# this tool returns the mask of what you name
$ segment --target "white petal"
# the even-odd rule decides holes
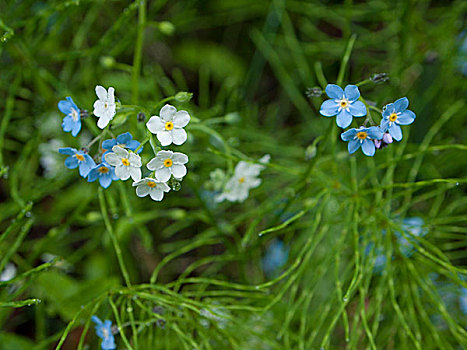
[[[105,161],[110,165],[115,166],[121,164],[121,158],[116,154],[112,152],[104,155]]]
[[[105,103],[100,100],[96,100],[93,105],[94,109],[93,114],[98,117],[100,117],[104,115],[105,113]]]
[[[129,153],[129,159],[130,163],[132,166],[141,167],[142,165],[141,161],[141,157],[138,155],[134,153]]]
[[[187,134],[185,130],[180,128],[175,128],[172,130],[172,134],[173,142],[175,145],[180,145],[184,143],[187,139]]]
[[[151,133],[156,134],[157,132],[165,130],[165,125],[162,121],[158,116],[152,116],[146,124],[146,125],[148,129]]]
[[[149,163],[148,161],[147,168],[152,171],[153,171],[164,166],[163,162],[164,161],[158,158],[159,157],[154,157]]]
[[[184,154],[179,152],[175,152],[174,154],[173,152],[172,160],[174,164],[186,164],[188,161],[188,156]]]
[[[97,124],[97,126],[101,129],[105,128],[107,126],[110,121],[110,119],[109,118],[105,116],[101,116],[98,121]]]
[[[130,176],[129,167],[122,165],[124,164],[120,164],[116,166],[115,171],[116,176],[118,177],[122,180],[127,180]]]
[[[116,113],[116,106],[115,104],[111,104],[108,106],[107,112],[108,118],[109,116],[110,120],[112,120]]]
[[[109,87],[108,92],[107,98],[107,102],[110,104],[114,104],[115,102],[114,92],[114,88],[113,87]]]
[[[98,84],[95,88],[96,95],[97,95],[100,100],[106,101],[107,99],[107,92],[105,88],[99,85]]]
[[[138,197],[143,197],[147,195],[151,190],[152,189],[148,186],[144,184],[142,184],[136,188],[136,193]]]
[[[171,144],[172,142],[172,133],[169,131],[167,131],[163,130],[165,131],[160,131],[156,133],[157,138],[160,142],[162,146],[167,146]]]
[[[155,188],[153,189],[152,189],[150,193],[150,197],[155,201],[161,201],[163,199],[164,193],[162,190]]]
[[[149,178],[145,178],[140,180],[139,181],[133,182],[132,186],[135,187],[139,186],[144,185],[147,183],[147,179]]]
[[[174,152],[167,150],[162,150],[157,153],[157,157],[162,160],[164,160],[168,158],[172,158],[174,154]]]
[[[121,158],[129,158],[129,152],[123,148],[117,145],[116,145],[112,147],[112,151],[116,154]]]
[[[170,187],[166,184],[168,183],[161,182],[159,184],[158,182],[158,187],[165,192],[169,192],[170,191]]]
[[[246,182],[250,188],[254,188],[258,187],[261,183],[261,179],[257,178],[248,178]]]
[[[173,164],[171,168],[172,174],[177,178],[182,178],[186,175],[187,171],[185,166],[183,165],[177,164]]]
[[[173,118],[173,122],[174,126],[178,128],[182,128],[186,126],[189,123],[190,119],[188,112],[181,110],[176,113]]]
[[[171,175],[171,172],[169,168],[165,167],[157,169],[156,168],[155,174],[158,181],[162,182],[166,182],[170,179]]]
[[[160,116],[162,120],[166,122],[171,121],[172,121],[173,117],[177,111],[175,107],[168,104],[166,104],[160,111]]]
[[[141,179],[142,173],[140,168],[138,167],[129,166],[129,173],[131,177],[134,181],[139,181]]]

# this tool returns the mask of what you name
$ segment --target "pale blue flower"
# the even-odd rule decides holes
[[[275,239],[270,243],[266,249],[266,252],[262,260],[262,264],[264,272],[268,275],[271,275],[279,269],[285,265],[288,259],[289,248],[279,239]]]
[[[381,248],[375,247],[375,243],[371,242],[366,246],[365,251],[365,255],[368,256],[373,249],[374,251],[374,258],[373,269],[373,273],[377,274],[381,274],[381,273],[384,269],[386,265],[387,260],[386,256]]]
[[[104,140],[102,144],[102,148],[106,151],[108,151],[112,150],[112,147],[116,145],[125,148],[135,151],[140,145],[140,142],[133,140],[133,139],[132,135],[128,132],[121,134],[115,139],[112,139]],[[141,147],[138,151],[137,153],[140,153],[143,149],[143,147]]]
[[[415,250],[415,246],[418,246],[418,240],[412,236],[420,237],[424,237],[429,231],[424,226],[424,220],[419,217],[412,217],[404,219],[401,226],[402,230],[407,234],[405,238],[399,231],[395,231],[395,234],[398,240],[400,250],[403,255],[408,258],[412,256]]]
[[[108,188],[112,181],[116,181],[120,179],[115,175],[115,168],[111,166],[104,161],[95,167],[89,172],[87,180],[89,182],[93,182],[98,179],[100,184],[103,188]]]
[[[89,173],[96,165],[93,159],[86,153],[82,151],[79,151],[75,149],[70,147],[60,148],[59,153],[70,156],[65,160],[65,166],[70,169],[74,169],[79,167],[79,172],[81,176],[85,178]]]
[[[402,131],[400,125],[409,125],[415,120],[416,116],[413,111],[407,110],[409,103],[408,98],[404,97],[394,102],[387,105],[383,108],[383,112],[382,114],[383,118],[380,126],[383,131],[384,132],[388,131],[391,136],[397,141],[400,141],[402,138]]]
[[[325,90],[330,99],[323,102],[320,109],[320,113],[324,116],[329,117],[337,115],[336,121],[338,126],[342,128],[348,127],[352,121],[352,117],[359,117],[364,116],[368,113],[363,102],[359,101],[360,93],[358,87],[355,85],[347,85],[344,90],[336,84],[328,84]]]
[[[466,315],[467,315],[467,288],[463,287],[462,287],[461,291],[461,295],[459,298],[459,300],[462,312]]]
[[[353,129],[348,130],[341,134],[341,139],[344,141],[349,141],[348,146],[348,150],[351,155],[353,153],[361,147],[364,154],[368,156],[373,156],[375,152],[375,145],[373,140],[378,140],[382,139],[383,135],[382,130],[378,127],[372,127],[366,128],[362,127],[358,129],[353,128]]]
[[[113,334],[111,328],[113,323],[109,320],[105,320],[103,323],[97,316],[92,316],[92,321],[96,323],[95,329],[96,331],[97,336],[101,338],[102,339],[101,348],[104,350],[111,350],[116,349],[116,346]]]
[[[81,125],[80,110],[73,101],[71,97],[66,97],[66,100],[59,101],[58,106],[59,110],[66,115],[63,120],[62,127],[65,132],[71,132],[74,137],[78,134],[81,129]]]

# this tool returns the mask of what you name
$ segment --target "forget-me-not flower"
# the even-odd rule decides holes
[[[103,188],[108,188],[112,181],[120,180],[115,173],[115,168],[111,166],[104,161],[97,165],[89,172],[87,180],[89,182],[93,182],[98,179],[100,184]]]
[[[386,260],[387,260],[386,256],[381,248],[375,247],[375,244],[371,241],[366,247],[364,252],[366,256],[370,255],[371,251],[374,250],[374,258],[373,269],[373,273],[378,274],[380,274],[384,269],[386,265]]]
[[[112,323],[110,320],[106,320],[103,322],[96,316],[92,316],[92,321],[96,324],[95,328],[97,336],[101,338],[102,340],[101,346],[102,350],[111,350],[116,349],[116,346],[114,337],[112,333],[111,326],[112,328]]]
[[[173,143],[176,145],[182,145],[187,139],[187,133],[183,128],[189,123],[190,119],[188,112],[181,110],[177,112],[177,109],[173,106],[166,104],[160,111],[160,116],[152,116],[146,124],[147,127],[151,133],[156,134],[157,138],[161,143],[162,146],[167,146]]]
[[[344,141],[349,141],[348,146],[348,150],[351,155],[353,153],[361,147],[364,154],[368,156],[373,156],[375,152],[375,145],[373,140],[380,140],[383,136],[382,130],[378,127],[373,126],[373,127],[366,128],[362,127],[358,129],[353,128],[353,129],[348,130],[341,134],[341,139]]]
[[[323,102],[320,109],[320,113],[324,116],[329,117],[337,115],[336,121],[338,126],[342,128],[346,128],[351,124],[353,116],[358,117],[364,116],[368,113],[363,102],[359,101],[360,93],[358,87],[355,85],[347,85],[344,90],[336,84],[328,84],[325,90],[330,99]]]
[[[81,124],[80,111],[74,102],[71,97],[66,97],[66,100],[59,101],[58,106],[59,110],[66,115],[63,120],[62,127],[65,132],[71,132],[72,136],[76,137],[81,129]]]
[[[384,132],[388,131],[391,136],[397,141],[400,141],[402,138],[402,131],[400,125],[409,125],[415,120],[416,116],[413,111],[407,110],[409,103],[408,98],[404,97],[394,102],[387,105],[383,108],[383,112],[382,114],[383,118],[381,121],[381,128]]]
[[[155,171],[155,175],[158,181],[163,182],[167,182],[172,175],[177,179],[181,179],[186,175],[187,171],[185,165],[188,161],[188,156],[182,153],[162,150],[158,152],[154,158],[147,164],[147,168],[152,171]]]
[[[395,231],[395,234],[398,240],[400,252],[406,257],[411,257],[416,248],[414,247],[418,245],[418,240],[411,236],[421,237],[425,236],[428,232],[427,228],[424,225],[424,220],[419,217],[413,217],[404,219],[401,226],[404,233],[406,233],[407,238],[402,235],[399,231]]]
[[[102,129],[106,127],[116,114],[116,107],[113,87],[109,87],[108,91],[102,86],[98,85],[95,89],[96,94],[98,98],[93,105],[94,109],[93,114],[99,118],[97,126]]]
[[[147,178],[142,179],[133,183],[132,186],[136,188],[136,193],[138,197],[144,197],[149,194],[151,198],[155,201],[161,201],[164,196],[164,192],[170,192],[170,187],[164,182],[160,182],[155,179],[147,177]]]
[[[265,254],[262,260],[262,264],[264,272],[268,275],[271,275],[279,269],[283,267],[286,263],[288,259],[289,249],[280,239],[275,239],[267,246]]]
[[[65,166],[70,169],[74,169],[79,167],[79,172],[82,177],[86,177],[89,173],[96,165],[93,159],[86,153],[82,151],[79,151],[73,148],[69,147],[59,148],[59,153],[70,156],[65,160]]]
[[[129,152],[125,149],[118,146],[113,146],[112,151],[114,151],[104,154],[105,161],[109,164],[115,167],[115,172],[116,176],[122,180],[127,180],[130,176],[135,181],[140,181],[142,173],[141,172],[141,157],[135,153]]]
[[[102,148],[106,151],[108,151],[112,149],[112,147],[116,145],[125,148],[135,151],[140,145],[140,142],[133,140],[133,139],[132,135],[128,132],[121,134],[115,139],[110,139],[104,140],[102,144]],[[141,147],[138,151],[137,153],[140,153],[143,149],[143,147]]]

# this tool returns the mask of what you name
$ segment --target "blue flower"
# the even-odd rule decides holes
[[[92,316],[92,321],[96,323],[95,329],[96,331],[97,336],[99,337],[103,340],[101,344],[101,348],[104,350],[109,350],[116,349],[116,346],[113,334],[111,329],[112,323],[110,320],[106,320],[103,322],[96,316]]]
[[[463,287],[462,286],[461,295],[459,299],[460,304],[462,312],[466,315],[467,315],[467,288]]]
[[[393,103],[386,105],[383,109],[381,124],[381,128],[384,132],[388,131],[391,136],[397,141],[400,141],[402,138],[402,131],[399,125],[409,125],[415,120],[416,116],[413,112],[407,109],[409,103],[408,98],[404,97],[399,99]]]
[[[134,151],[137,149],[140,144],[141,143],[137,141],[132,139],[132,135],[128,132],[127,132],[120,135],[115,139],[110,139],[103,141],[102,146],[103,150],[109,151],[111,150],[113,146],[117,145],[123,148],[126,148],[131,150]],[[140,153],[143,149],[143,147],[141,147],[138,151],[137,153]]]
[[[383,135],[382,130],[378,127],[374,127],[354,129],[356,128],[348,130],[341,134],[341,139],[344,141],[349,141],[348,148],[349,153],[352,154],[361,147],[364,154],[368,156],[373,156],[375,152],[375,143],[371,140],[378,140],[382,139]]]
[[[108,188],[112,181],[120,180],[115,174],[115,168],[111,166],[107,163],[103,161],[103,162],[94,167],[89,173],[87,180],[89,182],[93,182],[98,179],[100,184],[103,188]]]
[[[66,97],[66,100],[59,101],[58,106],[59,110],[66,115],[63,120],[62,127],[65,132],[71,132],[74,137],[78,134],[81,129],[81,124],[80,113],[79,109],[73,101],[71,97]]]
[[[70,169],[76,169],[79,165],[79,172],[81,176],[85,178],[89,173],[96,165],[94,161],[88,154],[70,147],[60,148],[59,153],[71,156],[65,160],[65,166]]]
[[[355,85],[347,85],[343,91],[341,87],[334,84],[328,84],[325,90],[330,99],[323,102],[320,109],[320,113],[324,116],[329,117],[337,115],[336,121],[338,126],[342,128],[348,127],[352,121],[352,116],[357,117],[365,116],[367,112],[364,102],[358,101],[360,94],[358,87]]]
[[[386,256],[381,248],[375,247],[375,243],[371,242],[366,246],[365,251],[365,255],[368,256],[373,249],[374,251],[374,258],[373,269],[373,273],[377,274],[381,274],[381,273],[384,269],[385,268],[387,259]]]
[[[276,271],[285,265],[288,259],[289,248],[285,246],[285,245],[281,240],[275,239],[269,245],[266,249],[266,252],[262,260],[263,270],[268,275],[272,275]]]
[[[418,240],[411,236],[421,237],[425,236],[429,231],[424,227],[424,220],[419,217],[412,217],[404,219],[401,226],[402,230],[406,233],[407,238],[402,235],[399,231],[395,231],[395,234],[398,240],[400,250],[403,255],[408,258],[413,255],[415,248],[418,244]]]

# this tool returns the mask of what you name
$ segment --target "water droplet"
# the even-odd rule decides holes
[[[459,186],[459,182],[456,182],[456,186]]]
[[[25,216],[29,218],[30,217],[32,216],[32,213],[28,211],[29,212],[26,212]]]
[[[345,296],[343,299],[344,302],[347,302],[348,300],[347,296],[346,298]]]
[[[265,234],[263,233],[260,233],[258,234],[260,238],[262,236]]]
[[[128,307],[127,310],[128,314],[129,313],[133,311],[133,308],[132,307]]]
[[[347,342],[350,342],[350,338],[346,337],[348,338],[345,338],[346,343]]]

